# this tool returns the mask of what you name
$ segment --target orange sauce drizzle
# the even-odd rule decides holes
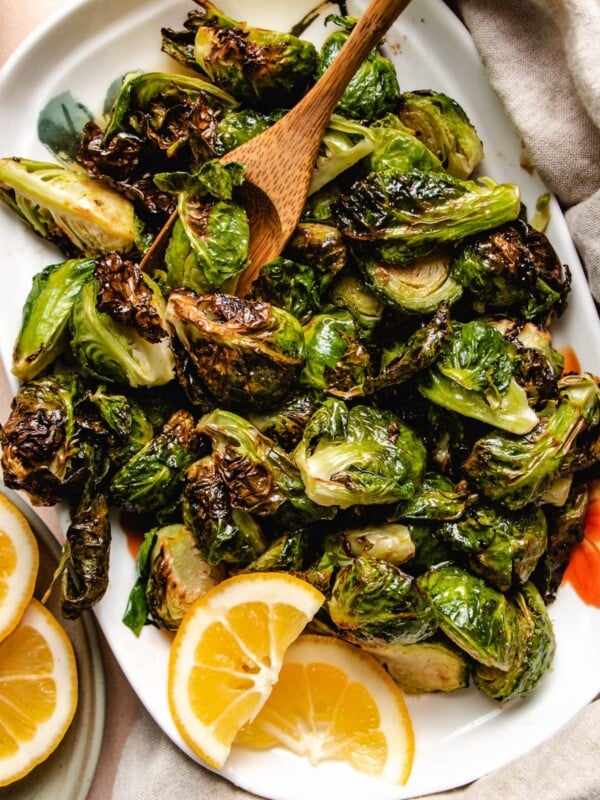
[[[572,585],[579,596],[586,604],[600,608],[600,480],[594,480],[589,483],[589,501],[585,524],[584,538],[572,551],[569,563],[564,575],[564,580]]]
[[[563,355],[564,359],[563,375],[573,372],[576,373],[581,373],[581,369],[579,360],[573,348],[569,346],[556,348]]]
[[[134,560],[142,543],[146,532],[150,529],[151,525],[143,516],[123,511],[120,514],[120,525],[125,535],[128,549]]]

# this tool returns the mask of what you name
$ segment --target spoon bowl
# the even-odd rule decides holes
[[[278,122],[264,132],[231,151],[221,158],[222,163],[239,162],[244,164],[246,172],[244,196],[250,226],[249,265],[239,278],[237,292],[240,297],[247,294],[261,266],[281,253],[300,219],[308,194],[311,178],[321,142],[331,116],[342,94],[358,68],[411,0],[372,0],[335,59],[310,91]],[[172,226],[177,216],[174,212],[141,261],[142,270],[150,272],[161,263]]]

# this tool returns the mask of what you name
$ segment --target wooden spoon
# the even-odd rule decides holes
[[[245,203],[250,225],[249,265],[238,281],[237,294],[242,297],[247,293],[261,266],[279,255],[296,227],[305,204],[319,147],[332,113],[346,87],[358,68],[411,0],[372,0],[336,58],[312,89],[280,120],[264,132],[226,154],[220,161],[224,163],[235,161],[243,163],[246,169]],[[156,238],[141,262],[141,268],[150,273],[162,262],[172,226],[178,215],[174,212]]]

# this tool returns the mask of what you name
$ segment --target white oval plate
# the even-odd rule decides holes
[[[405,787],[396,787],[363,777],[341,764],[325,764],[313,769],[306,761],[279,750],[256,753],[236,748],[221,774],[244,789],[277,800],[297,800],[342,797],[346,800],[396,800],[461,786],[519,757],[558,730],[600,691],[600,610],[584,605],[569,586],[563,586],[550,610],[557,637],[557,654],[552,670],[529,699],[498,705],[473,688],[448,695],[429,695],[407,698],[416,736],[414,771]],[[160,26],[180,27],[193,3],[182,0],[88,0],[68,7],[24,43],[0,73],[0,101],[3,123],[0,129],[0,156],[18,155],[49,160],[49,154],[36,138],[37,114],[49,99],[67,90],[93,110],[99,110],[110,81],[130,69],[176,69],[160,51]],[[528,209],[545,189],[537,176],[521,168],[521,146],[487,80],[468,33],[440,0],[414,0],[387,38],[387,52],[396,62],[402,89],[441,89],[463,105],[484,141],[486,156],[481,172],[497,180],[518,182]],[[148,625],[138,639],[120,622],[135,575],[134,562],[115,518],[109,589],[95,611],[99,624],[136,693],[166,734],[189,755],[171,720],[165,691],[170,637]],[[0,207],[0,283],[0,354],[8,365],[23,306],[33,275],[46,265],[62,260],[56,250],[31,234],[5,209]],[[573,347],[583,368],[600,374],[600,327],[583,272],[557,203],[553,200],[551,224],[547,232],[563,263],[569,263],[574,276],[569,310],[555,328],[555,343]],[[317,3],[313,0],[284,3],[279,0],[223,0],[219,5],[234,17],[281,30],[296,22]],[[320,22],[309,30],[318,45],[325,34]],[[364,3],[350,3],[350,13],[359,14]]]

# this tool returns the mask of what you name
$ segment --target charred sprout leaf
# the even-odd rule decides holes
[[[309,534],[303,529],[279,536],[268,547],[265,552],[245,568],[242,572],[268,572],[275,571],[279,572],[300,573],[309,549]]]
[[[77,359],[86,372],[102,380],[124,384],[134,387],[164,385],[175,378],[174,359],[170,344],[170,334],[165,319],[165,302],[157,284],[134,263],[122,260],[116,253],[97,263],[93,278],[84,285],[74,304],[70,319],[71,345]]]
[[[385,264],[360,255],[359,263],[368,285],[386,304],[399,309],[406,314],[433,314],[441,304],[452,305],[461,298],[463,290],[459,283],[449,275],[449,255],[443,248],[421,258],[416,259],[409,264],[393,265]]]
[[[396,683],[408,694],[417,694],[435,692],[450,692],[468,687],[470,671],[470,662],[464,653],[443,636],[437,634],[430,639],[414,643],[399,642],[375,647],[367,646],[363,648],[384,665]]]
[[[483,158],[483,146],[474,128],[463,109],[455,100],[440,92],[426,90],[402,93],[400,100],[398,115],[402,123],[407,126],[424,145],[435,154],[449,174],[460,179],[468,178]]]
[[[163,50],[177,61],[206,75],[208,79],[251,107],[274,108],[279,107],[282,96],[292,107],[313,80],[316,63],[316,51],[313,44],[290,34],[249,26],[226,15],[208,0],[203,0],[199,4],[203,10],[190,12],[181,32],[162,28]]]
[[[478,313],[500,311],[528,319],[549,319],[550,315],[558,316],[564,311],[570,286],[570,274],[567,267],[563,269],[552,246],[544,234],[536,230],[520,218],[509,223],[467,239],[454,256],[451,265],[451,274],[471,295],[474,307]]]
[[[451,640],[478,662],[502,670],[508,670],[513,663],[518,648],[519,622],[517,610],[504,594],[489,585],[482,579],[455,565],[444,565],[420,575],[417,583],[429,597],[438,615],[440,628]]]
[[[517,611],[518,628],[517,649],[513,662],[507,670],[477,664],[473,675],[475,683],[481,690],[494,699],[505,700],[528,695],[539,683],[552,664],[556,646],[552,624],[542,597],[532,583],[526,583],[515,596],[513,601]]]
[[[400,96],[400,90],[394,64],[377,50],[373,50],[354,75],[341,97],[335,111],[343,116],[366,121],[373,121],[394,110]],[[340,28],[329,35],[322,46],[319,56],[317,68],[317,79],[323,74],[339,53],[357,22],[354,18],[335,15],[329,15],[325,22],[333,22]]]
[[[327,605],[329,616],[342,637],[357,644],[379,645],[400,642],[416,642],[430,637],[438,628],[436,612],[427,596],[419,587],[415,579],[391,563],[370,558],[360,557],[341,569],[337,574]]]
[[[91,393],[87,395],[87,400],[96,407],[104,423],[111,434],[111,463],[118,465],[122,464],[140,450],[152,439],[154,432],[153,426],[141,407],[134,399],[126,395],[110,393],[104,386],[99,386]]]
[[[520,197],[518,187],[513,184],[497,184],[487,177],[478,181],[461,181],[445,174],[411,169],[404,171],[388,170],[381,172],[373,172],[365,178],[355,182],[341,197],[336,209],[336,214],[343,232],[359,255],[359,262],[401,266],[429,254],[442,245],[456,242],[466,237],[516,218],[520,210]]]
[[[520,436],[499,431],[484,436],[477,441],[464,464],[464,471],[478,491],[489,500],[502,503],[509,509],[523,508],[527,503],[541,503],[544,493],[560,475],[568,475],[577,462],[581,440],[588,429],[598,425],[600,414],[600,389],[594,377],[586,373],[582,375],[567,375],[559,381],[559,401],[549,401],[539,415],[539,422],[531,432]]]
[[[343,270],[335,279],[330,289],[329,298],[330,302],[336,307],[345,309],[350,312],[359,328],[363,339],[369,339],[383,317],[384,305],[381,301],[366,285],[360,276],[353,268]]]
[[[227,489],[231,507],[262,516],[275,516],[282,524],[294,522],[297,526],[321,519],[332,519],[336,512],[336,508],[324,509],[312,502],[307,495],[298,469],[290,457],[243,418],[225,410],[218,409],[200,419],[199,429],[212,440],[213,448],[213,457],[219,473]]]
[[[366,348],[359,339],[359,332],[354,318],[349,312],[342,309],[337,309],[330,312],[315,315],[304,327],[305,349],[305,362],[300,377],[300,383],[308,389],[318,394],[328,394],[347,399],[364,394],[364,384],[370,372],[370,357]]]
[[[452,480],[446,476],[433,471],[426,471],[421,484],[411,499],[396,506],[395,516],[399,517],[405,520],[427,520],[434,521],[459,520],[471,505],[476,502],[477,498],[464,483],[454,484]]]
[[[2,455],[1,459],[4,481],[9,488],[25,490],[33,503],[39,505],[52,505],[68,497],[80,489],[87,470],[87,462],[81,446],[76,411],[82,397],[83,386],[80,378],[73,374],[62,374],[33,380],[21,386],[13,399],[9,416],[1,430]]]
[[[394,413],[359,404],[350,408],[341,400],[329,398],[317,410],[306,427],[302,440],[294,451],[294,458],[302,476],[308,496],[315,502],[325,506],[339,505],[343,509],[355,504],[371,505],[391,503],[411,497],[421,483],[425,467],[426,453],[423,443]]]
[[[231,506],[229,487],[221,476],[214,458],[209,455],[193,463],[186,473],[182,508],[184,520],[193,532],[198,546],[203,556],[210,565],[231,564],[244,567],[262,555],[268,545],[259,523],[247,512]]]
[[[153,544],[149,554],[149,566],[146,590],[147,606],[151,618],[160,628],[170,631],[176,631],[191,604],[222,580],[225,576],[223,570],[208,563],[203,556],[192,533],[182,524],[174,524],[157,529],[153,537]]]
[[[33,379],[46,370],[69,345],[68,324],[73,305],[82,287],[92,276],[95,265],[94,259],[71,259],[62,263],[49,266],[34,276],[31,289],[24,304],[21,326],[13,351],[12,372],[21,380],[25,381]]]
[[[407,382],[424,370],[433,365],[443,352],[452,335],[452,326],[449,311],[447,304],[441,303],[434,317],[411,334],[408,339],[384,351],[380,370],[378,375],[368,377],[365,382],[365,393],[371,393],[395,385]]]
[[[177,192],[178,196],[178,218],[173,230],[165,256],[167,271],[167,283],[171,289],[187,287],[201,294],[219,289],[239,275],[248,264],[249,227],[247,215],[243,205],[234,198],[234,191],[242,185],[244,180],[244,167],[238,163],[222,164],[214,160],[202,165],[197,173],[191,176],[184,173],[160,174],[155,177],[155,181],[161,190]]]
[[[301,325],[290,313],[267,303],[248,301],[231,295],[217,294],[199,297],[190,290],[179,290],[171,293],[167,306],[167,318],[175,329],[177,337],[186,349],[206,390],[214,397],[217,403],[229,407],[264,409],[274,407],[288,395],[301,369],[304,349],[304,337]]]
[[[525,434],[532,430],[537,423],[538,417],[529,404],[526,392],[515,380],[516,364],[516,350],[494,327],[479,320],[474,320],[466,323],[454,322],[449,343],[443,354],[418,382],[419,391],[430,401],[463,415],[514,433]]]
[[[125,510],[139,513],[154,512],[170,504],[183,488],[186,469],[206,452],[206,442],[193,418],[188,412],[181,410],[173,415],[165,424],[160,432],[122,466],[113,477],[110,486],[111,502]]]
[[[585,481],[579,480],[572,483],[566,503],[559,507],[545,506],[545,514],[548,525],[548,547],[533,576],[533,580],[540,590],[547,604],[554,601],[574,547],[584,539],[586,519],[589,501],[588,485]]]
[[[264,435],[274,441],[276,445],[287,452],[291,452],[301,439],[307,423],[316,409],[317,404],[313,397],[307,394],[289,397],[284,403],[270,410],[262,412],[251,412],[247,414],[247,420]]]
[[[116,250],[126,253],[145,249],[146,244],[132,203],[116,192],[82,172],[73,171],[59,165],[22,158],[2,158],[0,162],[0,198],[38,235],[56,244],[67,257],[83,257],[94,256]]]
[[[548,537],[546,518],[540,509],[529,506],[519,512],[510,512],[482,503],[468,509],[461,519],[445,522],[438,528],[437,535],[449,543],[453,549],[465,555],[471,572],[482,577],[505,593],[514,585],[523,585],[530,577],[547,547]]]
[[[154,528],[146,533],[136,556],[136,565],[137,577],[128,597],[127,606],[122,619],[123,623],[138,637],[144,626],[148,621],[148,604],[146,591],[151,563],[150,556],[155,543],[158,529]]]

